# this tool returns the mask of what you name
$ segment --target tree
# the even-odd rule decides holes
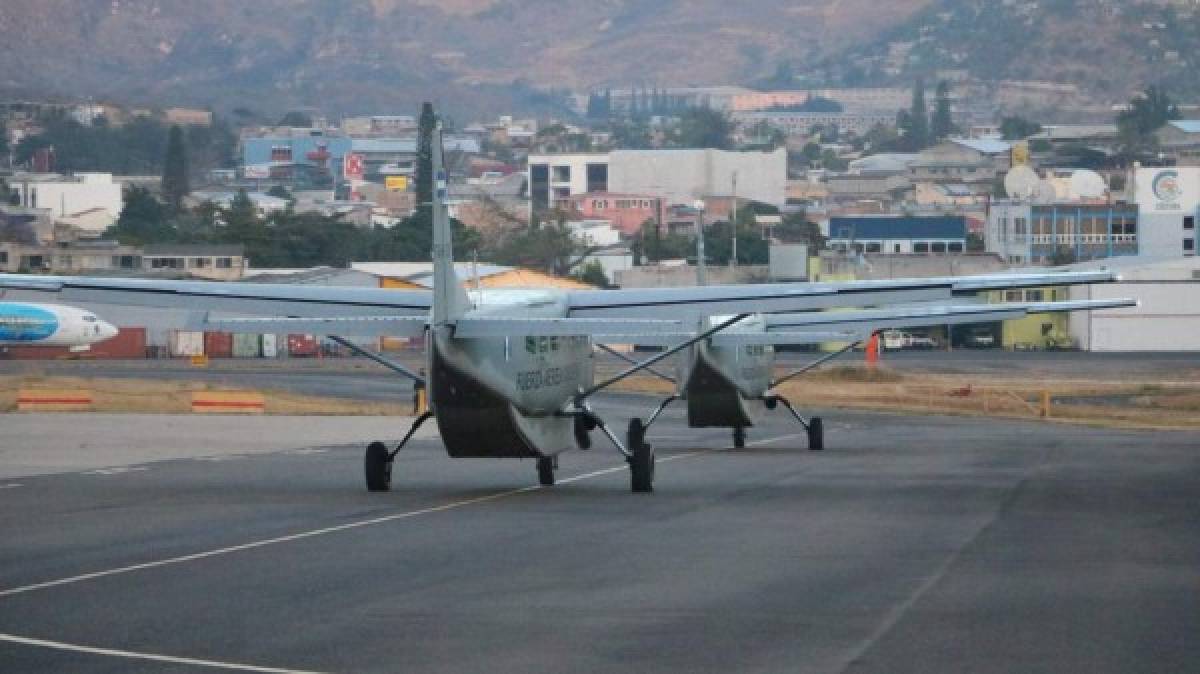
[[[182,129],[177,125],[173,125],[170,130],[164,162],[161,187],[168,210],[172,214],[178,214],[182,209],[183,199],[190,191],[188,172],[188,164]]]
[[[931,118],[930,131],[932,138],[935,142],[943,140],[956,131],[953,121],[948,83],[943,79],[937,85],[934,111]]]
[[[1150,86],[1143,92],[1132,99],[1127,108],[1117,114],[1118,138],[1121,156],[1126,159],[1131,159],[1153,152],[1157,146],[1155,132],[1169,121],[1180,118],[1179,110],[1165,91],[1157,86]]]
[[[572,277],[582,282],[602,288],[610,287],[611,283],[604,271],[603,265],[597,260],[591,260],[572,273]]]
[[[276,126],[287,127],[291,127],[308,128],[313,126],[313,120],[311,116],[305,113],[297,111],[289,111],[277,122]]]
[[[803,243],[807,245],[811,254],[826,248],[827,238],[822,233],[819,225],[807,219],[804,213],[785,215],[780,224],[773,229],[774,238],[783,243]]]
[[[282,185],[275,185],[266,191],[266,195],[290,201],[294,201],[294,196],[287,188]]]
[[[919,151],[929,146],[929,126],[928,113],[925,98],[924,81],[919,77],[914,84],[912,95],[912,102],[908,120],[909,124],[907,144],[911,151]]]
[[[739,223],[736,229],[737,235],[737,264],[766,264],[768,260],[768,244],[756,227]],[[731,224],[726,221],[717,221],[705,227],[705,252],[708,262],[717,265],[728,265],[732,251]]]
[[[729,149],[731,145],[730,138],[733,128],[733,124],[724,112],[705,107],[692,107],[682,113],[675,135],[675,141],[678,146],[689,148],[704,148]]]
[[[1021,140],[1040,132],[1042,128],[1038,123],[1024,118],[1018,115],[1002,117],[1000,125],[1000,131],[1004,140]]]
[[[664,236],[653,219],[648,219],[642,224],[639,238],[641,253],[648,261],[657,262],[666,259],[678,259],[685,258],[695,253],[695,246],[691,237],[678,233],[669,233]]]
[[[125,244],[136,245],[172,241],[174,237],[174,229],[167,221],[164,206],[147,188],[136,186],[128,186],[123,191],[123,207],[117,222],[105,232],[107,237],[114,238]]]
[[[422,106],[418,126],[416,197],[418,204],[432,203],[433,198],[432,153],[432,139],[437,120],[431,102],[425,102]]]
[[[8,134],[6,125],[4,120],[0,119],[0,155],[7,155],[9,151]]]

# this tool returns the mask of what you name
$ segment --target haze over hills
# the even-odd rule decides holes
[[[930,0],[900,0],[883,4],[869,0],[564,0],[386,0],[343,2],[324,0],[204,0],[5,0],[0,6],[0,87],[102,98],[275,109],[308,104],[331,110],[377,111],[409,107],[430,96],[451,107],[508,103],[528,93],[513,81],[544,87],[583,87],[637,83],[664,85],[740,83],[770,73],[782,59],[801,62],[869,39],[926,4]]]
[[[1187,58],[1200,47],[1196,31],[1156,25],[1180,18],[1174,9],[1115,0],[1044,0],[1040,2],[977,0],[560,0],[254,0],[5,0],[0,6],[0,90],[165,105],[240,106],[269,113],[300,106],[315,106],[329,112],[381,112],[411,109],[428,97],[454,112],[553,109],[558,99],[538,93],[543,88],[736,84],[761,80],[785,62],[797,73],[813,72],[831,84],[908,84],[913,76],[940,68],[965,68],[975,76],[1068,81],[1119,99],[1126,91],[1168,76],[1188,92],[1196,82]],[[890,44],[912,42],[900,64]]]

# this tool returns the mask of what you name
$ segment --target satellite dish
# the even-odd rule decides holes
[[[1039,181],[1033,199],[1036,203],[1045,204],[1053,203],[1058,200],[1058,194],[1053,184],[1047,181]]]
[[[1075,171],[1071,176],[1069,183],[1071,196],[1076,199],[1097,198],[1105,196],[1107,185],[1102,175],[1087,169]]]
[[[1022,200],[1028,200],[1035,196],[1041,181],[1035,172],[1030,167],[1021,165],[1013,168],[1005,175],[1004,184],[1007,195],[1011,198]]]

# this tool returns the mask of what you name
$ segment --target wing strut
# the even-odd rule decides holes
[[[701,333],[655,356],[639,362],[633,366],[604,381],[576,394],[574,401],[576,407],[580,407],[584,400],[595,393],[608,387],[677,353],[698,343],[752,315],[748,313],[740,313]]]
[[[849,344],[841,349],[826,355],[772,382],[768,388],[774,388],[781,384],[816,368],[823,364],[840,356],[861,344],[865,340],[859,340]]]
[[[596,343],[595,346],[607,353],[632,365],[637,365],[638,361],[602,343]],[[673,384],[677,383],[674,378],[661,372],[651,367],[645,369],[650,373],[664,380]]]
[[[355,353],[379,364],[391,370],[407,377],[423,385],[427,382],[424,377],[393,361],[371,351],[363,348],[341,337],[333,335],[328,335],[329,339],[349,349]]]

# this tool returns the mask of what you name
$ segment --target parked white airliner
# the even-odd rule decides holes
[[[116,327],[100,319],[91,311],[69,306],[20,302],[0,302],[0,345],[19,345],[64,346],[76,350],[86,350],[93,344],[112,338],[118,331]]]

